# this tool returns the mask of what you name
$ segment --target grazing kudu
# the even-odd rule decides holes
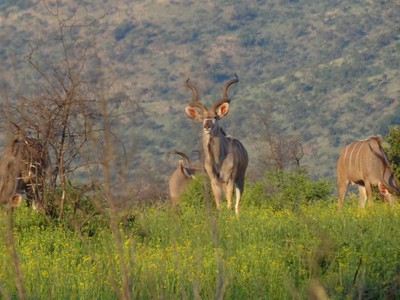
[[[239,81],[237,77],[227,82],[223,89],[223,96],[209,109],[199,102],[199,93],[195,86],[187,80],[185,86],[191,89],[194,95],[193,99],[185,109],[185,111],[188,117],[202,122],[203,128],[203,133],[202,142],[204,150],[204,166],[211,182],[211,187],[216,205],[217,209],[221,210],[221,199],[224,195],[227,200],[227,207],[231,210],[234,187],[236,194],[235,211],[238,215],[241,196],[244,190],[244,186],[245,174],[248,163],[248,153],[242,144],[237,140],[226,135],[219,124],[219,120],[225,117],[228,113],[230,100],[228,94],[228,90],[231,85]]]
[[[343,205],[346,192],[350,183],[358,185],[359,191],[359,206],[364,208],[368,199],[369,205],[373,205],[373,199],[372,186],[377,186],[380,193],[386,202],[393,203],[392,195],[400,196],[399,182],[391,170],[390,163],[381,145],[383,141],[380,136],[374,136],[367,139],[354,142],[344,147],[341,151],[337,164],[337,182],[339,201],[338,199],[339,208]]]
[[[196,173],[200,168],[193,166],[190,161],[187,155],[178,151],[174,151],[170,153],[180,155],[183,159],[179,161],[179,165],[175,171],[174,171],[169,180],[169,185],[170,199],[172,204],[175,205],[179,204],[180,197],[184,191],[189,182],[193,179]]]
[[[50,165],[50,158],[46,147],[37,139],[20,136],[7,145],[4,151],[1,163],[0,195],[8,199],[13,199],[13,201],[20,200],[20,193],[26,193],[27,205],[33,204],[34,209],[43,210],[44,206],[43,200],[45,184],[46,173]]]

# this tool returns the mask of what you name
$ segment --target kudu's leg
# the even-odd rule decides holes
[[[216,182],[212,182],[211,185],[212,190],[214,197],[214,198],[216,205],[217,210],[220,210],[221,208],[221,200],[223,192],[222,188],[220,183]]]
[[[366,195],[367,197],[368,202],[368,206],[371,207],[374,205],[373,200],[373,193],[372,186],[370,182],[365,182]]]
[[[235,213],[238,214],[239,214],[240,202],[240,200],[244,190],[244,178],[241,178],[236,182],[235,187],[236,185],[235,190],[236,201],[235,204]]]
[[[238,214],[239,214],[240,201],[242,193],[242,192],[237,186],[235,189],[236,202],[235,203],[235,213]]]
[[[227,208],[230,210],[232,207],[232,202],[234,186],[234,182],[231,180],[230,179],[226,185],[226,190]]]
[[[179,196],[173,195],[171,195],[170,198],[171,205],[175,207],[176,206],[178,205],[179,201]]]
[[[366,200],[367,202],[367,195],[366,188],[363,186],[359,185],[358,187],[359,193],[359,207],[361,208],[365,208]]]
[[[346,193],[348,188],[349,182],[348,180],[344,180],[340,178],[339,177],[337,182],[338,194],[338,207],[341,208],[343,207],[344,202]]]

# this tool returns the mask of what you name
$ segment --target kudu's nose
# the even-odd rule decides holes
[[[212,129],[214,123],[212,119],[206,119],[203,126],[204,130],[209,131]]]

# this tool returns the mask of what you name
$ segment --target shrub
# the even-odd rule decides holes
[[[329,180],[321,179],[317,181],[312,181],[303,169],[298,172],[292,171],[267,171],[263,180],[249,185],[244,194],[244,201],[252,204],[258,206],[264,205],[271,206],[276,209],[289,209],[296,210],[300,204],[308,204],[326,199],[333,193],[333,185]]]
[[[119,41],[123,39],[131,32],[135,29],[135,25],[132,21],[126,20],[125,19],[114,31],[114,37],[116,41]]]
[[[389,128],[389,132],[385,138],[385,140],[388,145],[386,145],[385,150],[388,156],[391,161],[393,171],[398,179],[400,175],[400,130],[399,126],[394,126]]]
[[[206,176],[196,176],[195,180],[190,182],[180,200],[180,205],[185,207],[189,206],[190,207],[205,207],[206,201],[206,196],[205,198],[206,192],[208,196],[207,199],[211,199],[213,201],[212,195],[210,189],[208,185],[208,180]]]

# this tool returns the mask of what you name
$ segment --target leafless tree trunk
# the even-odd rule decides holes
[[[97,145],[103,140],[104,130],[102,126],[103,115],[101,102],[108,100],[108,109],[114,113],[107,118],[116,118],[124,114],[135,114],[138,110],[137,102],[126,98],[126,105],[118,111],[119,102],[114,103],[110,100],[104,99],[99,100],[99,79],[102,75],[97,63],[102,60],[96,54],[97,50],[95,42],[87,37],[93,35],[95,20],[86,16],[80,17],[75,13],[69,16],[64,16],[59,9],[57,1],[51,9],[43,0],[43,3],[50,17],[55,19],[57,26],[56,39],[52,39],[46,35],[42,41],[30,42],[31,50],[26,58],[28,62],[39,77],[37,84],[40,88],[39,95],[35,97],[25,97],[20,95],[8,105],[5,121],[9,124],[13,123],[22,128],[25,136],[34,136],[43,142],[50,150],[52,165],[49,181],[46,211],[49,215],[56,217],[61,221],[64,216],[65,205],[69,200],[68,192],[71,175],[76,172],[86,170],[92,165],[99,165],[102,160],[101,153],[92,145]],[[124,152],[124,145],[119,142],[120,152]],[[119,141],[118,137],[114,134],[113,141]],[[11,126],[3,124],[7,129]],[[97,141],[90,140],[89,136]]]
[[[262,173],[264,169],[284,170],[290,167],[294,163],[296,168],[300,170],[300,163],[304,153],[302,145],[298,137],[284,136],[279,129],[274,128],[272,112],[272,105],[266,108],[264,113],[260,115],[258,121],[262,126],[260,135],[256,139],[257,143],[256,148],[259,151],[258,160],[263,167]]]
[[[31,42],[31,51],[26,57],[28,62],[39,77],[37,86],[41,87],[37,97],[25,97],[20,94],[8,104],[3,112],[3,126],[12,136],[17,126],[23,130],[24,135],[40,139],[50,149],[52,164],[49,181],[46,213],[57,218],[61,222],[65,216],[65,206],[75,205],[69,192],[73,175],[82,170],[91,175],[90,170],[94,166],[98,168],[93,176],[87,176],[92,185],[99,187],[97,191],[101,197],[104,216],[108,217],[119,258],[118,271],[114,276],[121,276],[122,287],[117,279],[112,279],[116,293],[122,299],[132,299],[133,280],[129,263],[132,261],[123,246],[123,240],[119,225],[119,193],[124,192],[115,188],[116,185],[123,186],[128,181],[124,177],[127,173],[126,153],[124,145],[112,124],[123,115],[135,116],[140,110],[139,103],[126,97],[122,106],[120,100],[114,100],[112,81],[106,84],[100,58],[97,54],[95,41],[86,42],[86,37],[91,35],[86,33],[93,25],[85,15],[84,21],[74,14],[63,18],[56,2],[53,10],[43,2],[50,16],[55,18],[57,26],[56,38],[51,48],[46,45],[50,41]],[[17,285],[20,299],[24,299],[24,289],[18,257],[15,250],[14,263],[18,281]],[[12,219],[10,219],[10,235],[13,227]],[[11,235],[10,246],[16,244]],[[94,73],[96,78],[90,78]],[[122,174],[119,178],[117,174]]]

